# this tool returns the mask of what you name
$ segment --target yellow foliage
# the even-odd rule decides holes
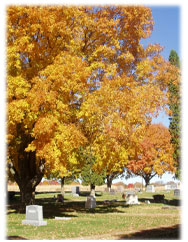
[[[92,147],[96,158],[96,170],[107,169],[108,173],[116,170],[121,171],[127,164],[129,156],[134,154],[136,145],[142,139],[145,127],[150,123],[153,116],[157,115],[159,110],[165,107],[168,101],[168,96],[164,91],[168,84],[170,72],[166,72],[172,68],[160,55],[162,48],[158,45],[149,45],[145,50],[140,43],[141,38],[146,38],[150,36],[153,26],[152,12],[149,8],[142,6],[123,7],[119,6],[112,7],[108,6],[97,8],[90,7],[40,6],[8,6],[7,11],[7,96],[8,106],[7,110],[8,152],[16,168],[20,167],[18,163],[26,162],[27,153],[34,153],[38,160],[45,159],[46,174],[58,172],[62,175],[69,174],[73,171],[81,169],[82,165],[79,160],[77,154],[80,147]]]

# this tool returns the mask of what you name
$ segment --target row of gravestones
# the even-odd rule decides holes
[[[43,207],[38,205],[29,205],[31,206],[26,206],[26,219],[24,220],[22,220],[22,224],[27,225],[42,226],[47,225],[47,221],[44,221],[43,218]],[[92,196],[88,196],[85,204],[85,208],[89,209],[96,208],[96,198]]]
[[[22,220],[22,224],[27,225],[42,226],[47,225],[47,221],[44,221],[43,218],[43,208],[42,206],[34,205],[29,205],[31,206],[26,206],[26,219],[24,220]],[[88,196],[85,204],[85,208],[87,209],[91,209],[96,208],[96,198],[93,196]],[[137,195],[130,193],[128,194],[127,195],[127,204],[139,204]]]
[[[178,189],[176,184],[172,186],[171,186],[170,190],[174,190],[174,196],[180,196],[180,189]],[[152,185],[148,185],[146,188],[146,192],[153,192],[151,193],[155,192],[155,187]]]
[[[42,206],[34,205],[29,205],[31,206],[26,206],[26,219],[22,221],[22,224],[28,224],[36,226],[40,226],[45,225],[48,223],[45,221],[43,221],[43,208]],[[140,204],[138,201],[138,196],[132,191],[131,191],[126,194],[126,203],[129,204]],[[89,209],[96,208],[96,198],[93,196],[88,196],[85,204],[85,208]],[[155,190],[153,185],[149,185],[151,186],[147,186],[146,192],[155,192]],[[72,191],[74,195],[75,194],[79,194],[79,187],[74,187]],[[174,191],[174,195],[176,196],[180,196],[180,189],[175,189]]]

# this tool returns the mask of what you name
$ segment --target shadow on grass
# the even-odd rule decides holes
[[[163,203],[164,205],[179,206],[181,205],[181,203],[180,199],[173,199],[167,200],[169,199],[164,199],[164,202],[159,202],[159,203]],[[145,202],[147,200],[151,202],[149,203],[157,203],[153,198],[139,198],[138,200],[141,202]]]
[[[60,216],[77,217],[76,215],[70,214],[75,212],[78,213],[92,213],[96,214],[113,213],[125,213],[117,208],[118,207],[120,207],[120,204],[115,205],[115,204],[108,205],[104,205],[104,203],[99,201],[98,203],[97,201],[97,207],[94,209],[86,209],[85,206],[85,201],[69,201],[67,202],[55,204],[50,203],[46,204],[43,204],[44,218],[52,218],[55,216]],[[128,205],[124,205],[124,207],[128,207]]]
[[[88,191],[80,191],[79,196],[84,197],[86,197],[90,195],[90,192]],[[104,194],[101,192],[95,192],[95,196],[98,197],[102,196]]]
[[[98,214],[113,213],[125,213],[119,209],[117,208],[120,207],[129,207],[129,205],[126,205],[125,202],[112,202],[108,201],[111,203],[106,204],[105,201],[97,201],[97,207],[94,209],[86,209],[85,206],[85,201],[73,201],[65,198],[63,203],[57,202],[56,203],[52,196],[51,198],[36,198],[35,200],[35,204],[43,206],[43,215],[44,219],[51,219],[57,216],[58,217],[62,217],[60,216],[67,217],[78,217],[74,214],[77,213],[93,213]],[[19,199],[15,201],[10,201],[12,202],[8,204],[7,214],[16,213],[20,213],[25,214],[25,209],[20,210],[20,204]]]
[[[175,226],[167,227],[163,227],[154,229],[150,229],[144,230],[137,232],[126,235],[121,235],[119,238],[119,240],[129,239],[130,240],[154,239],[160,239],[167,240],[171,239],[174,240],[181,239],[180,236],[180,225],[173,225]]]
[[[8,240],[26,240],[28,239],[18,236],[9,236],[5,239]]]

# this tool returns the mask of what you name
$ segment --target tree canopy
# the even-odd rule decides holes
[[[147,128],[142,140],[138,148],[139,151],[135,160],[130,160],[130,161],[127,167],[132,173],[140,176],[144,178],[146,187],[152,178],[157,175],[162,176],[166,171],[173,173],[175,172],[174,162],[172,154],[173,154],[173,147],[170,141],[171,137],[169,130],[164,125],[160,124],[150,124]]]
[[[176,82],[174,66],[164,60],[160,54],[163,48],[158,44],[154,45],[150,44],[145,49],[140,42],[141,38],[149,38],[154,24],[151,9],[143,6],[129,6],[125,7],[113,6],[98,7],[36,6],[8,6],[7,11],[7,123],[8,160],[9,174],[15,179],[19,186],[22,194],[22,200],[26,203],[32,203],[31,194],[33,194],[43,175],[53,172],[58,172],[63,176],[84,165],[78,158],[79,147],[86,149],[91,146],[96,161],[93,168],[99,172],[104,169],[109,173],[120,170],[127,165],[129,156],[134,157],[137,152],[135,148],[142,138],[147,125],[151,123],[152,117],[157,116],[159,110],[163,109],[167,111],[168,95],[166,91],[169,81]]]

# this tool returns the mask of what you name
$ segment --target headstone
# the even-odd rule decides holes
[[[77,194],[79,195],[80,191],[79,190],[79,186],[73,186],[72,189],[72,195]]]
[[[156,202],[160,202],[158,203],[162,202],[163,204],[164,200],[164,197],[166,196],[159,194],[155,194],[157,195],[153,195],[154,201]]]
[[[47,221],[43,221],[43,208],[42,206],[34,205],[29,205],[31,206],[26,206],[26,219],[24,220],[22,220],[22,224],[28,225],[32,225],[37,226],[47,225]]]
[[[85,208],[91,209],[92,208],[96,208],[96,198],[93,196],[88,196],[85,204]]]
[[[134,194],[128,194],[126,197],[126,203],[129,204],[140,204],[140,202],[138,202],[138,196]]]
[[[62,202],[63,203],[64,202],[64,198],[62,194],[58,194],[57,197],[56,203],[57,202]]]
[[[180,197],[180,189],[175,189],[174,192],[174,196]]]
[[[155,192],[155,187],[152,185],[148,185],[146,188],[146,192],[153,192],[151,193]]]

